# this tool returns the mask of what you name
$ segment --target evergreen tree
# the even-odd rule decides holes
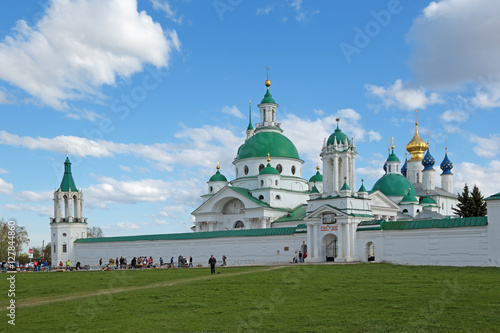
[[[465,183],[463,192],[458,194],[458,201],[457,208],[453,208],[454,212],[461,217],[468,217],[472,216],[473,212],[472,206],[472,202],[471,198],[469,194],[469,189],[467,183],[466,185]]]
[[[486,216],[487,211],[486,207],[486,203],[483,199],[484,197],[482,196],[480,191],[476,185],[475,184],[472,193],[471,202],[472,200],[472,216]]]

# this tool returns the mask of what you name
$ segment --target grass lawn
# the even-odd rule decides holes
[[[209,275],[209,269],[172,269],[102,272],[24,273],[16,275],[16,328],[21,331],[44,332],[80,331],[87,332],[328,332],[500,332],[500,268],[468,268],[412,266],[397,266],[385,264],[354,264],[350,265],[300,265],[285,267],[232,267],[218,268],[222,275]],[[0,332],[9,327],[5,309],[8,299],[3,296],[0,300],[3,320],[0,324]],[[1,294],[6,295],[8,289],[7,274],[2,274],[0,281]]]

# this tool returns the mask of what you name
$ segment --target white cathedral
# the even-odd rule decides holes
[[[453,166],[446,153],[440,167],[441,187],[435,185],[435,161],[426,142],[419,135],[417,121],[413,139],[405,146],[411,157],[402,167],[392,145],[384,168],[385,172],[369,192],[362,183],[356,192],[355,161],[357,153],[354,143],[340,128],[337,118],[337,128],[318,150],[323,162],[323,176],[319,171],[308,180],[302,178],[303,161],[293,143],[285,136],[276,118],[278,107],[269,90],[271,82],[266,80],[266,92],[259,106],[260,122],[254,128],[250,120],[246,133],[246,140],[238,149],[234,162],[236,178],[230,181],[218,169],[207,183],[207,193],[202,196],[202,204],[193,211],[195,221],[191,233],[92,238],[86,238],[87,221],[82,214],[83,193],[76,188],[71,172],[71,162],[66,158],[64,176],[59,189],[54,192],[54,216],[51,220],[52,260],[53,265],[70,260],[73,264],[79,261],[83,264],[95,265],[100,258],[132,257],[140,255],[168,258],[180,255],[192,257],[204,264],[211,253],[219,258],[227,254],[230,264],[282,264],[304,255],[306,262],[364,262],[368,261],[413,264],[467,266],[500,266],[500,193],[488,198],[488,217],[459,218],[453,215],[453,208],[458,204],[457,195],[453,193]]]

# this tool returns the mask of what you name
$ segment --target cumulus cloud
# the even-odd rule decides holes
[[[287,114],[282,121],[285,135],[293,142],[299,151],[302,157],[312,161],[314,164],[319,161],[319,154],[324,141],[333,133],[336,127],[336,118],[340,118],[340,127],[344,133],[351,137],[356,141],[364,141],[368,135],[370,141],[378,141],[381,137],[379,133],[372,130],[367,131],[360,122],[362,116],[353,109],[342,109],[331,115],[313,120],[305,118],[300,118],[292,114]],[[314,128],[314,131],[304,131],[305,128]]]
[[[486,158],[493,158],[497,156],[500,152],[500,135],[491,135],[487,138],[485,138],[475,135],[470,136],[470,141],[476,143],[476,146],[472,149],[478,156]]]
[[[245,117],[239,109],[235,106],[230,107],[228,106],[224,106],[221,111],[223,113],[228,114],[241,119],[244,119]]]
[[[15,196],[20,200],[30,202],[46,202],[51,200],[53,196],[53,193],[49,191],[38,192],[28,191],[24,191],[20,193]]]
[[[138,225],[134,223],[128,222],[117,222],[117,223],[112,225],[102,226],[101,229],[108,230],[112,230],[117,229],[121,230],[134,229],[138,229],[142,228]]]
[[[5,194],[5,195],[9,195],[11,194],[13,189],[13,185],[7,182],[0,178],[0,195]]]
[[[393,85],[387,88],[370,84],[366,84],[365,87],[369,93],[380,98],[383,104],[386,108],[395,107],[399,109],[406,110],[425,109],[427,106],[443,102],[439,95],[435,93],[428,94],[424,88],[416,88],[404,87],[402,80],[398,79]]]
[[[169,19],[176,23],[181,24],[183,19],[183,15],[177,16],[177,15],[176,11],[172,9],[169,2],[165,0],[161,1],[162,0],[150,0],[150,2],[155,10],[159,10],[165,13],[165,16]]]
[[[70,155],[75,155],[81,157],[95,157],[99,158],[112,157],[116,155],[130,155],[144,159],[154,168],[158,170],[172,170],[172,164],[178,164],[192,166],[206,166],[214,163],[218,160],[231,161],[238,147],[243,141],[243,137],[236,136],[229,130],[214,126],[207,126],[200,128],[191,128],[185,127],[174,136],[182,141],[178,143],[157,143],[149,145],[132,143],[126,144],[103,140],[99,141],[91,140],[83,137],[69,136],[59,136],[52,138],[20,136],[0,130],[0,144],[23,147],[34,150],[46,150],[65,154],[68,145]]]
[[[473,185],[477,185],[484,197],[500,192],[500,188],[497,182],[493,182],[492,179],[500,179],[500,161],[494,160],[485,165],[480,165],[473,163],[464,162],[455,165],[453,170],[454,176],[454,189],[455,193],[462,193],[464,184],[467,183],[472,190]]]
[[[25,204],[7,204],[3,206],[3,209],[7,210],[28,211],[36,212],[38,216],[52,216],[53,214],[53,207],[47,206],[37,206]]]
[[[470,112],[463,110],[448,110],[444,112],[439,116],[445,132],[450,133],[458,133],[462,134],[464,131],[460,128],[459,124],[463,123],[469,118]]]
[[[43,17],[32,27],[24,20],[17,21],[12,33],[0,43],[0,78],[22,89],[39,101],[60,110],[68,108],[67,101],[80,99],[87,96],[97,99],[103,98],[98,89],[103,85],[114,85],[117,77],[126,78],[142,70],[144,64],[151,64],[159,68],[167,66],[171,53],[179,48],[180,44],[175,31],[163,31],[162,27],[143,11],[138,13],[136,0],[91,1],[87,0],[52,0],[46,10]]]
[[[420,16],[414,20],[407,37],[413,48],[413,52],[410,59],[410,66],[421,83],[432,88],[448,88],[460,86],[469,82],[477,82],[482,77],[487,77],[491,74],[498,82],[500,78],[500,33],[500,22],[498,18],[500,14],[500,2],[496,0],[479,0],[475,1],[453,0],[444,0],[437,2],[432,2],[425,8]],[[477,98],[476,103],[488,103],[485,99]]]

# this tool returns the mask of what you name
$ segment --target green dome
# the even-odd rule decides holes
[[[374,185],[371,192],[378,190],[387,196],[404,196],[408,194],[415,196],[416,192],[414,188],[408,180],[404,176],[394,173],[390,173],[392,174],[387,174],[380,178]],[[408,189],[410,186],[410,193],[408,193]]]
[[[215,174],[208,180],[211,182],[222,181],[227,182],[227,180],[225,176],[221,174],[219,170],[217,170],[216,174]]]
[[[275,174],[279,175],[279,172],[273,167],[272,167],[269,162],[266,167],[262,169],[259,173],[259,175],[270,174]]]
[[[65,192],[71,191],[74,192],[78,192],[78,190],[76,187],[74,180],[72,176],[71,167],[71,163],[68,157],[67,157],[64,163],[65,169],[65,170],[62,181],[60,187],[60,191]]]
[[[396,155],[395,156],[394,149],[388,158],[387,161],[388,162],[397,162],[399,163],[400,161]]]
[[[327,141],[327,146],[335,144],[334,143],[336,137],[337,144],[338,143],[343,143],[347,140],[348,145],[350,142],[349,138],[342,132],[340,128],[338,128],[333,132],[335,133],[331,134]]]
[[[300,159],[297,149],[289,139],[280,133],[276,132],[259,132],[251,137],[239,148],[237,158],[239,160],[247,158],[262,157],[267,157],[268,152],[271,157],[285,157],[289,158]]]
[[[401,201],[401,203],[418,203],[418,200],[414,195],[408,194],[406,195],[405,195]]]
[[[266,93],[262,101],[261,100],[261,104],[266,103],[272,103],[276,104],[276,103],[273,98],[271,94],[270,93],[269,89],[267,89]]]
[[[431,198],[427,195],[426,197],[422,199],[421,204],[424,205],[432,205],[437,206],[437,203]]]
[[[323,177],[318,170],[317,173],[310,178],[309,181],[310,182],[321,182],[323,181]]]

